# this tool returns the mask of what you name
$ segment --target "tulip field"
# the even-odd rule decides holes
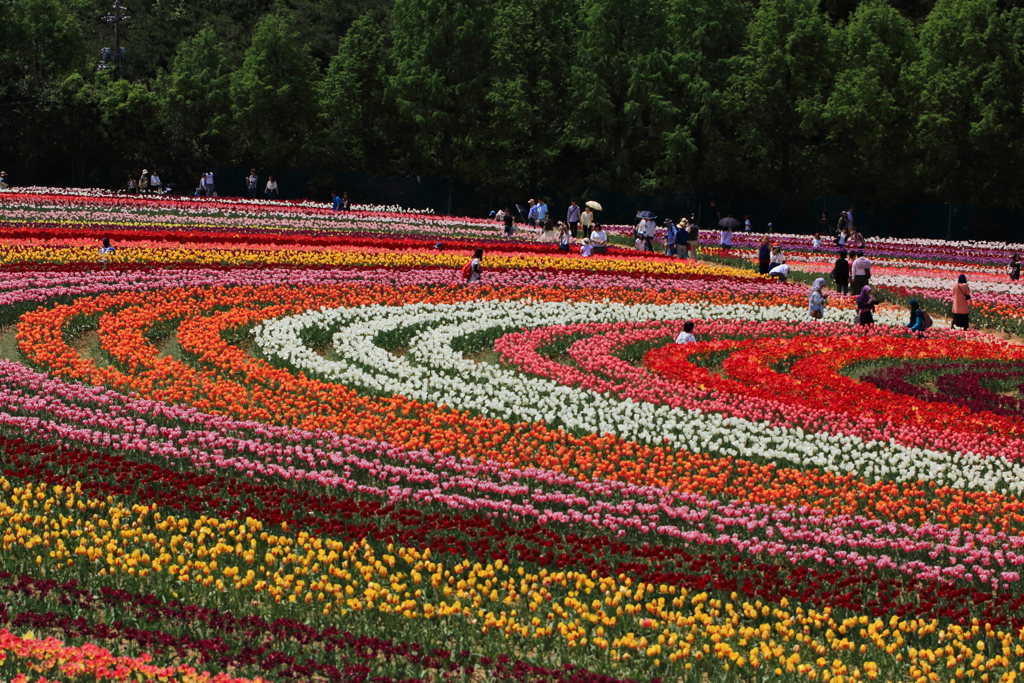
[[[754,236],[737,235],[733,249],[717,249],[715,233],[702,233],[710,260],[689,261],[613,247],[607,256],[564,255],[526,229],[509,241],[493,221],[440,217],[383,207],[343,213],[310,203],[151,199],[37,189],[0,194],[0,680],[193,681],[692,681],[1013,681],[1024,669],[1024,348],[993,333],[1024,330],[1024,291],[1003,272],[1013,245],[887,240],[869,246],[881,305],[870,328],[853,326],[853,298],[831,295],[822,321],[808,317],[806,284],[778,284],[748,268]],[[948,330],[949,287],[962,271],[975,294],[971,331]],[[827,273],[835,255],[811,250],[809,237],[781,236],[794,271]],[[904,331],[907,298],[921,299],[937,323],[919,338]],[[466,286],[459,273],[475,246],[485,247],[482,281]],[[697,344],[674,344],[686,320],[696,322]],[[104,236],[117,248],[105,261],[97,251]]]

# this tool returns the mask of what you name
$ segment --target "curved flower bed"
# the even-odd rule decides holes
[[[1011,680],[1024,667],[1024,522],[1020,379],[1024,351],[981,333],[932,329],[921,338],[903,332],[904,311],[883,305],[872,328],[853,327],[851,298],[831,297],[823,321],[808,318],[806,285],[781,285],[732,268],[622,252],[586,259],[522,239],[497,244],[488,223],[384,212],[344,215],[302,203],[200,202],[23,193],[0,198],[0,354],[0,539],[0,634],[14,651],[28,643],[67,661],[111,661],[133,676],[177,680],[503,680],[550,681],[673,680],[946,680],[963,677]],[[999,281],[997,245],[951,249],[893,242],[878,263],[907,270],[885,286],[936,301],[940,281],[962,264],[978,284],[978,308],[1024,319],[1015,290]],[[483,280],[467,287],[458,275],[468,251],[431,248],[441,234],[486,246]],[[0,672],[68,677],[49,660],[34,670],[8,653]],[[95,239],[112,234],[120,249],[108,263],[97,263]],[[696,322],[697,344],[673,343],[687,320]],[[809,254],[793,261],[817,270],[829,257]]]

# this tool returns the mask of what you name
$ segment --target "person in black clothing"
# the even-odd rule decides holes
[[[763,275],[768,274],[769,270],[771,250],[768,237],[764,236],[761,240],[758,253],[759,263],[759,273]]]
[[[1007,268],[1007,272],[1011,281],[1017,281],[1020,277],[1022,264],[1018,254],[1013,254],[1010,262]]]
[[[514,219],[513,215],[510,210],[506,207],[503,218],[504,224],[504,229],[507,236],[510,237],[513,235],[513,227]]]
[[[835,263],[832,273],[832,278],[835,283],[837,293],[845,295],[849,293],[849,285],[850,265],[847,259],[847,253],[844,249],[839,252],[839,257]]]

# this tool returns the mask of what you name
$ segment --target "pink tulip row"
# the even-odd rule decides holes
[[[808,432],[820,432],[840,436],[855,436],[867,441],[894,442],[911,447],[925,447],[962,453],[969,452],[995,458],[1015,457],[1024,450],[1024,440],[996,434],[985,435],[959,432],[954,429],[924,429],[863,415],[853,419],[824,405],[818,408],[789,401],[755,397],[742,389],[738,382],[724,378],[713,379],[708,371],[691,363],[685,366],[692,374],[687,382],[669,381],[644,367],[637,367],[619,358],[616,354],[632,344],[673,337],[681,330],[682,321],[672,323],[614,324],[585,324],[544,328],[505,335],[494,344],[504,362],[514,365],[525,372],[545,377],[567,385],[584,387],[598,393],[611,392],[632,400],[721,414],[765,423],[769,426],[798,427]],[[702,338],[745,337],[752,341],[726,342],[722,348],[694,345],[694,354],[726,349],[737,351],[762,339],[775,339],[800,335],[820,337],[825,345],[828,338],[850,337],[850,327],[833,323],[799,323],[735,321],[700,321],[698,331]],[[582,335],[586,338],[573,343],[568,352],[576,367],[555,362],[539,353],[538,349],[562,337]],[[867,336],[884,336],[891,333],[880,327],[867,331],[855,330]],[[760,367],[759,372],[771,372]]]
[[[0,280],[0,307],[25,302],[41,302],[57,296],[86,296],[115,292],[195,286],[245,286],[291,284],[298,286],[339,284],[354,281],[370,284],[380,283],[396,286],[432,286],[457,284],[457,273],[450,269],[393,270],[384,268],[311,270],[287,268],[268,268],[264,270],[235,269],[227,270],[200,267],[183,270],[161,270],[69,272],[35,271],[5,273]],[[655,288],[684,292],[709,293],[727,291],[735,295],[756,294],[763,288],[763,283],[748,279],[657,279],[642,275],[593,273],[569,271],[522,271],[488,272],[487,283],[501,287],[517,287],[543,285],[573,289],[584,287],[592,290]],[[782,287],[780,292],[802,295],[804,288],[797,284]]]
[[[189,463],[203,469],[227,468],[254,478],[271,477],[334,488],[395,503],[432,504],[521,520],[591,527],[621,536],[631,533],[672,538],[691,544],[802,561],[887,568],[917,577],[990,581],[998,569],[997,582],[1016,582],[1015,569],[1024,563],[1024,537],[947,528],[936,525],[913,526],[853,516],[829,518],[819,512],[744,503],[720,503],[697,494],[605,481],[580,482],[564,475],[539,469],[515,470],[494,463],[469,461],[323,432],[312,432],[232,419],[55,380],[13,363],[0,362],[0,425],[5,431],[57,444],[80,445]]]

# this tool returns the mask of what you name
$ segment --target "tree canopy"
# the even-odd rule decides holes
[[[109,0],[5,0],[0,5],[0,163],[15,181],[117,186],[144,167],[159,166],[164,177],[193,178],[202,168],[234,166],[457,178],[505,195],[548,187],[575,194],[594,184],[616,191],[648,194],[696,191],[794,204],[820,194],[844,195],[863,205],[947,201],[1024,209],[1024,3],[1017,0],[247,0],[168,0],[131,7],[132,18],[122,25],[127,59],[120,73],[96,70],[100,47],[111,47],[111,28],[96,19],[109,8]]]

